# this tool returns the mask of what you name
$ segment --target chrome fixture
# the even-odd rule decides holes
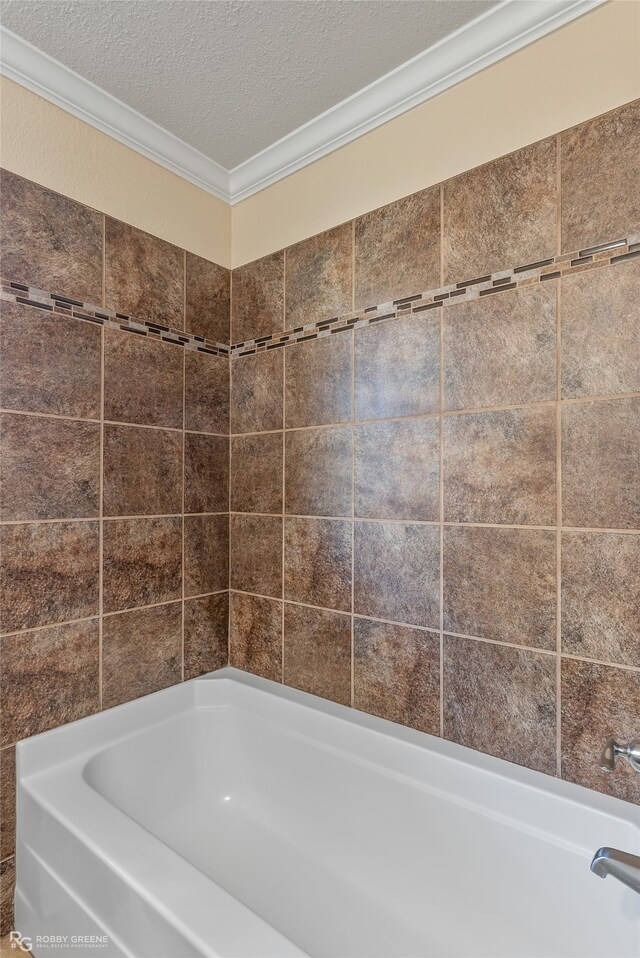
[[[614,739],[609,739],[606,743],[600,758],[600,768],[607,772],[614,772],[616,765],[616,760],[620,757],[625,759],[632,767],[636,771],[640,772],[640,741],[635,741],[625,745],[619,745]]]
[[[598,850],[594,856],[590,866],[592,871],[601,878],[605,878],[609,874],[636,892],[640,894],[640,857],[614,848],[604,847]]]

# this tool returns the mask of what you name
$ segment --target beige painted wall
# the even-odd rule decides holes
[[[10,170],[225,266],[238,266],[573,125],[640,96],[640,0],[614,0],[446,92],[231,208],[216,198],[11,81],[0,77],[2,121],[0,163]]]
[[[474,167],[602,113],[640,96],[640,3],[636,0],[614,0],[396,119],[233,207],[232,260],[235,267]]]
[[[0,104],[1,114],[0,165],[16,173],[226,267],[231,267],[231,209],[227,204],[3,76],[0,80]]]

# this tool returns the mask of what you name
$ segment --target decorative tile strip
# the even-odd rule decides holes
[[[81,320],[127,331],[196,351],[218,356],[246,356],[359,328],[406,317],[438,308],[449,308],[457,303],[553,280],[579,272],[608,266],[640,257],[640,234],[528,264],[519,266],[425,292],[410,294],[394,301],[367,307],[359,311],[322,320],[230,346],[166,326],[159,322],[139,321],[132,317],[9,280],[0,280],[0,298]]]
[[[68,316],[84,321],[129,332],[159,341],[170,343],[184,348],[218,356],[230,356],[230,345],[205,340],[205,338],[152,321],[139,321],[132,317],[66,297],[10,280],[0,279],[0,298],[6,301],[11,301],[38,308],[56,314]]]
[[[632,236],[625,240],[617,240],[594,247],[515,267],[425,292],[411,294],[387,303],[366,307],[359,311],[287,330],[283,332],[232,345],[231,356],[254,355],[259,352],[367,326],[383,321],[399,319],[440,307],[448,308],[460,302],[537,284],[590,269],[608,266],[640,255],[640,236]]]

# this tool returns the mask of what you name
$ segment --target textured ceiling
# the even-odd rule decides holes
[[[422,51],[496,4],[487,0],[70,0],[1,0],[0,19],[3,25],[227,168],[231,169]]]

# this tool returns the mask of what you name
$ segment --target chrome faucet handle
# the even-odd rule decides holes
[[[640,741],[634,741],[625,745],[620,745],[613,739],[609,739],[605,744],[600,760],[600,768],[606,772],[614,772],[616,765],[616,760],[620,757],[626,760],[632,767],[635,771],[640,772]]]

